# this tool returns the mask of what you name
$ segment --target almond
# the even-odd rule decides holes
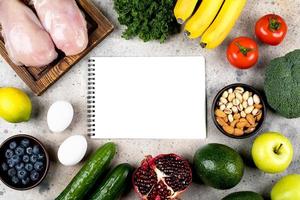
[[[236,126],[237,128],[242,129],[247,125],[247,122],[243,121],[241,121],[237,123]]]
[[[262,105],[260,104],[254,104],[254,107],[258,109],[261,109],[262,107]]]
[[[252,133],[255,129],[255,127],[250,127],[246,129],[245,132],[247,134]]]
[[[223,126],[223,129],[226,133],[230,134],[234,134],[234,128],[228,125],[224,125],[226,126]]]
[[[236,120],[235,120],[229,124],[231,125],[229,126],[235,127],[236,125],[239,121],[237,118]]]
[[[234,117],[235,121],[237,119],[241,119],[239,118],[241,117],[239,113],[235,113],[233,117]]]
[[[242,129],[236,128],[234,130],[234,135],[237,136],[241,136],[245,133],[244,132]]]
[[[227,124],[224,120],[223,118],[219,117],[216,118],[217,123],[221,126],[223,126]]]
[[[262,112],[259,112],[261,113],[256,116],[256,121],[260,121],[262,117]]]
[[[219,117],[223,118],[228,116],[222,111],[223,110],[218,109],[215,111],[215,115],[218,117]]]
[[[253,115],[249,114],[247,114],[246,117],[247,121],[252,125],[254,125],[256,120],[255,119]]]

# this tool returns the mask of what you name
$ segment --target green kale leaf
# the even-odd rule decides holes
[[[130,39],[137,36],[145,42],[153,40],[158,40],[162,43],[171,35],[180,32],[180,27],[175,18],[173,12],[176,0],[114,0],[114,7],[118,14],[118,19],[120,24],[127,27],[125,31],[123,32],[122,37],[126,39]]]

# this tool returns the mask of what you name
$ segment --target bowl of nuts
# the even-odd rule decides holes
[[[235,83],[227,86],[220,90],[214,99],[212,109],[212,114],[213,120],[218,129],[224,134],[232,138],[236,138],[240,139],[247,138],[256,134],[262,126],[265,119],[266,112],[266,108],[263,97],[256,89],[251,86],[245,84],[239,83]]]

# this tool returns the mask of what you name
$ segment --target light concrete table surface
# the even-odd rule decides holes
[[[250,0],[230,35],[220,47],[211,51],[201,49],[196,40],[190,41],[181,34],[176,35],[163,44],[156,42],[145,43],[137,39],[127,41],[121,38],[122,28],[118,23],[116,14],[113,9],[113,0],[94,0],[94,2],[116,26],[115,31],[104,41],[40,97],[35,96],[6,63],[0,58],[0,86],[13,86],[23,89],[31,96],[33,103],[33,117],[28,123],[10,124],[0,120],[0,143],[8,137],[15,134],[26,133],[37,137],[45,143],[51,155],[51,165],[48,175],[41,185],[28,191],[15,191],[0,183],[0,199],[11,200],[50,200],[55,198],[66,186],[79,169],[82,164],[72,167],[63,166],[57,160],[56,153],[61,142],[69,136],[76,134],[86,134],[86,87],[87,61],[90,56],[171,56],[204,55],[206,59],[207,99],[208,138],[204,140],[113,140],[118,146],[118,152],[112,165],[123,162],[128,162],[134,166],[138,165],[145,155],[149,154],[156,155],[162,153],[177,153],[191,160],[195,151],[206,143],[224,143],[236,149],[244,155],[248,155],[254,138],[239,140],[231,139],[224,136],[218,131],[212,121],[210,113],[212,100],[219,89],[231,83],[238,82],[247,83],[259,89],[263,87],[264,74],[266,66],[272,58],[282,56],[291,51],[300,47],[300,17],[300,0]],[[234,188],[226,191],[218,190],[203,185],[193,184],[186,193],[182,194],[182,199],[189,200],[217,200],[234,191],[249,190],[255,191],[268,196],[273,184],[282,176],[292,173],[300,173],[300,119],[285,119],[268,110],[267,118],[262,131],[278,131],[289,137],[293,144],[295,152],[293,163],[284,173],[274,175],[266,174],[251,166],[247,165],[242,181]],[[275,47],[260,45],[260,60],[255,68],[243,71],[232,68],[227,62],[225,51],[230,40],[238,36],[247,36],[254,37],[253,31],[256,20],[267,13],[276,13],[284,17],[289,27],[288,35],[281,46]],[[70,127],[62,133],[56,134],[50,132],[47,126],[46,115],[49,107],[55,100],[67,100],[73,104],[75,111],[75,117]],[[88,140],[89,152],[106,142],[106,140]],[[121,198],[128,200],[138,199],[132,190],[127,196]]]

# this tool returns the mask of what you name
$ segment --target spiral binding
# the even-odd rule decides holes
[[[90,137],[95,136],[95,59],[89,59],[88,62],[89,62],[88,67],[88,79],[87,106],[87,130],[88,134]]]

